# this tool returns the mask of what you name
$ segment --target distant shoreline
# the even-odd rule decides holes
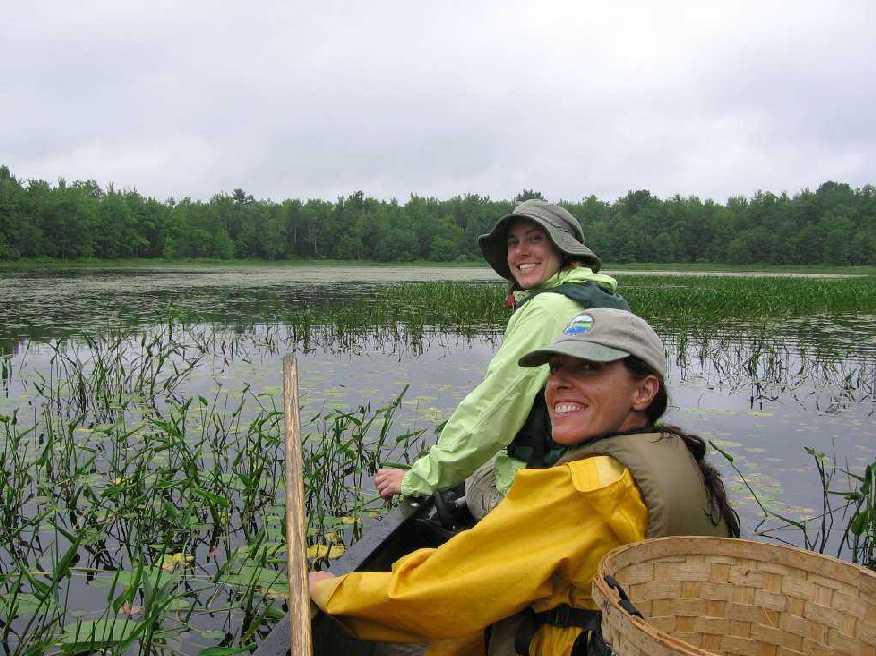
[[[273,268],[308,267],[393,268],[425,267],[447,269],[482,269],[487,275],[490,269],[481,261],[459,262],[450,263],[429,261],[387,262],[348,260],[303,259],[298,260],[212,259],[169,258],[83,259],[64,260],[51,258],[23,258],[15,261],[0,262],[0,272],[25,272],[92,269],[153,269],[176,268],[208,269]],[[694,274],[717,275],[803,275],[860,276],[876,275],[876,266],[784,265],[740,265],[713,263],[609,263],[603,264],[602,271],[611,275],[689,275]]]

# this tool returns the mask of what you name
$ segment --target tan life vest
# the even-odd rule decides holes
[[[572,448],[558,460],[557,465],[572,461],[603,455],[611,456],[630,471],[648,510],[647,538],[680,535],[692,535],[730,537],[729,530],[717,507],[709,497],[700,468],[680,437],[669,433],[639,433],[610,436]],[[583,615],[595,614],[598,618],[598,612],[563,606],[540,614],[543,618],[527,625],[526,612],[503,619],[492,626],[487,656],[527,653],[535,632],[541,624],[556,624],[552,619],[544,619],[562,609]]]
[[[701,470],[682,439],[672,433],[640,433],[611,436],[578,446],[566,452],[556,464],[602,455],[610,456],[629,469],[648,509],[647,538],[684,535],[730,537],[729,530],[717,507],[707,492]]]

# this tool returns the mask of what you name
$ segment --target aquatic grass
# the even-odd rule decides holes
[[[104,340],[50,345],[49,369],[34,378],[37,401],[33,425],[21,425],[18,415],[0,416],[0,463],[5,479],[13,483],[0,496],[4,538],[0,551],[0,593],[5,653],[77,653],[98,650],[121,654],[136,646],[140,653],[175,653],[183,649],[178,636],[210,632],[199,627],[225,608],[236,631],[222,648],[247,649],[283,612],[273,601],[285,597],[282,508],[276,505],[282,494],[282,417],[275,397],[251,393],[249,385],[235,393],[220,390],[211,398],[181,395],[178,386],[191,369],[188,358],[191,345],[203,337],[201,330],[164,326],[153,335],[117,334]],[[392,421],[402,396],[373,412],[368,404],[352,412],[323,412],[312,418],[306,438],[307,453],[310,539],[315,565],[337,557],[359,534],[362,514],[382,511],[383,503],[363,492],[363,477],[380,465],[383,451],[411,446],[418,435],[393,436]],[[111,576],[111,591],[104,606],[69,607],[70,592],[93,587]],[[43,564],[46,553],[60,553],[47,583]],[[142,575],[143,570],[172,572],[160,583]],[[219,352],[241,354],[241,345],[225,342]],[[141,370],[162,383],[153,386],[131,373]],[[87,388],[88,403],[80,398],[80,388]],[[208,353],[202,341],[196,353]]]
[[[114,289],[112,293],[94,294],[74,288],[62,299],[47,300],[36,293],[16,300],[15,314],[7,319],[18,335],[23,327],[36,339],[47,340],[141,326],[180,325],[237,326],[246,331],[254,326],[284,326],[306,350],[325,344],[339,351],[348,348],[354,351],[370,336],[418,348],[416,343],[439,331],[464,336],[500,334],[511,312],[504,307],[505,289],[502,283],[436,281],[349,285],[315,284],[246,288],[230,294],[228,288],[199,287],[196,294],[177,289],[139,290]],[[813,314],[876,313],[876,275],[835,279],[743,276],[655,276],[620,274],[619,289],[635,311],[659,326],[708,325],[720,321],[776,320]],[[11,346],[0,345],[1,352],[18,348],[14,341]],[[84,321],[83,316],[96,316],[95,322]]]
[[[862,564],[876,571],[876,459],[859,473],[847,469],[843,470],[849,480],[849,489],[845,491],[830,490],[831,494],[846,501],[844,517],[847,518],[841,541],[851,554],[851,561]]]
[[[725,459],[753,498],[761,513],[761,518],[753,529],[754,535],[790,545],[802,544],[803,548],[823,554],[832,549],[836,557],[847,559],[876,571],[876,460],[867,465],[860,473],[838,466],[836,457],[809,446],[803,448],[814,463],[821,496],[821,507],[816,514],[796,517],[778,508],[779,504],[754,488],[750,475],[745,474],[729,451],[710,440],[710,446]],[[841,473],[846,476],[847,489],[840,491],[838,478]],[[839,531],[835,530],[836,522],[841,522]]]
[[[776,320],[787,317],[798,317],[811,314],[876,313],[876,276],[834,279],[742,276],[649,276],[621,275],[619,279],[621,293],[626,297],[634,311],[650,320],[701,324],[723,319],[745,322],[754,319]]]
[[[778,332],[771,324],[757,324],[747,327],[745,332],[714,329],[678,331],[663,335],[667,358],[674,366],[669,382],[671,387],[676,374],[682,383],[691,378],[701,379],[705,384],[735,393],[748,390],[751,409],[763,409],[764,403],[771,403],[781,398],[791,398],[803,408],[809,407],[824,413],[831,413],[849,405],[876,399],[876,350],[864,343],[859,350],[846,348],[841,350],[829,347],[830,340],[812,330],[800,335],[793,327]],[[806,398],[799,398],[797,390],[808,389]]]
[[[317,430],[307,432],[304,437],[305,504],[308,510],[308,534],[315,537],[312,553],[315,567],[343,553],[338,537],[340,533],[351,532],[348,544],[359,538],[361,525],[358,518],[365,514],[374,514],[387,508],[385,502],[371,489],[368,480],[380,467],[399,458],[409,462],[420,455],[425,446],[423,429],[393,435],[394,419],[408,388],[404,388],[397,398],[388,404],[372,411],[370,404],[360,406],[352,412],[334,411],[324,416],[317,414],[308,421]]]
[[[465,337],[480,336],[499,337],[511,313],[504,305],[504,286],[491,283],[448,282],[443,281],[376,286],[364,297],[354,296],[343,303],[306,304],[301,307],[264,305],[258,309],[259,325],[267,327],[266,349],[277,348],[277,340],[297,344],[304,352],[316,348],[327,348],[335,352],[356,353],[380,343],[408,349],[417,354],[432,338],[449,333]],[[836,279],[679,276],[633,276],[620,276],[620,290],[634,310],[665,332],[679,332],[693,329],[720,330],[722,321],[730,322],[723,328],[730,333],[754,325],[770,325],[775,328],[778,322],[811,315],[876,314],[876,276]],[[211,314],[187,313],[186,323],[211,323]],[[246,330],[255,327],[250,313],[240,329]],[[234,310],[225,320],[234,321]],[[283,328],[271,334],[271,326]]]
[[[876,277],[835,279],[678,276],[674,277],[621,276],[619,291],[625,296],[633,310],[659,327],[712,326],[722,320],[732,320],[735,325],[768,322],[814,314],[876,313]],[[427,283],[405,283],[377,288],[372,298],[335,305],[271,314],[266,321],[283,323],[300,339],[322,329],[332,331],[325,340],[348,347],[361,334],[374,334],[391,341],[403,339],[413,342],[432,331],[471,335],[494,334],[501,331],[511,313],[504,305],[504,286],[488,283],[431,282]]]
[[[193,345],[173,339],[173,324],[169,323],[152,330],[133,333],[129,330],[110,330],[97,335],[85,334],[74,339],[48,343],[51,350],[49,376],[38,373],[39,381],[34,383],[36,391],[43,397],[57,404],[65,404],[64,411],[65,416],[90,415],[97,423],[111,423],[129,404],[130,397],[135,397],[145,405],[154,408],[159,400],[173,396],[174,391],[198,365],[205,351]]]

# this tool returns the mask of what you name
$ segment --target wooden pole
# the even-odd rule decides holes
[[[308,565],[306,555],[306,531],[302,455],[300,433],[298,377],[296,361],[294,355],[285,355],[283,363],[283,386],[285,421],[285,467],[287,558],[289,595],[290,641],[290,656],[311,656],[312,650],[310,615],[310,600],[308,588]]]

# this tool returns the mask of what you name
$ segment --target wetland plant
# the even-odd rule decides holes
[[[51,344],[47,368],[34,377],[33,421],[24,424],[17,410],[0,417],[0,536],[0,654],[84,653],[88,652],[160,654],[246,652],[285,611],[282,422],[279,399],[244,388],[235,394],[221,388],[211,397],[185,395],[180,387],[194,368],[227,356],[241,345],[226,345],[217,353],[206,348],[205,333],[161,326],[154,334],[116,334],[89,338],[76,345]],[[401,395],[385,407],[319,412],[304,427],[309,554],[316,568],[339,556],[361,532],[361,516],[383,511],[383,501],[365,491],[364,478],[387,458],[410,458],[407,451],[418,448],[420,432],[396,435],[392,425]]]
[[[710,440],[710,445],[728,462],[755,501],[763,516],[752,531],[754,535],[794,546],[799,545],[809,550],[823,554],[830,550],[837,556],[876,570],[876,460],[867,465],[860,474],[847,468],[839,469],[835,458],[811,447],[803,447],[814,463],[822,496],[820,512],[800,519],[776,508],[774,504],[764,499],[734,461],[734,456]],[[846,476],[847,490],[837,489],[840,472]],[[839,522],[838,532],[834,527]]]

